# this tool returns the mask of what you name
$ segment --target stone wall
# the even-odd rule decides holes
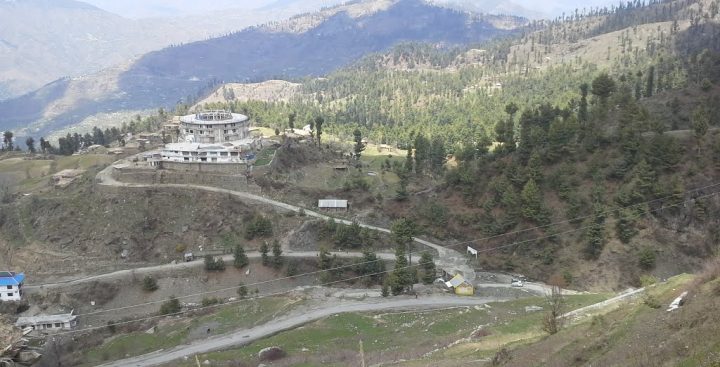
[[[227,174],[244,174],[247,168],[246,164],[228,163],[204,163],[196,162],[190,163],[170,162],[162,161],[161,165],[163,169],[186,172],[205,172]]]
[[[113,169],[113,177],[120,182],[129,183],[152,184],[190,184],[208,186],[240,191],[255,192],[260,190],[254,185],[247,186],[245,174],[223,174],[212,172],[200,172],[178,171],[163,169],[151,169],[123,168],[121,169]]]

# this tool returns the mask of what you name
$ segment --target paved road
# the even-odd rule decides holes
[[[98,173],[96,177],[96,182],[101,185],[110,186],[135,188],[143,188],[158,187],[192,189],[227,194],[248,200],[270,205],[284,210],[296,212],[303,210],[307,216],[325,220],[332,219],[339,223],[347,225],[353,224],[352,221],[332,217],[297,206],[281,202],[251,193],[208,186],[189,184],[149,184],[129,183],[117,181],[112,175],[113,167],[123,161],[119,161],[110,165]],[[427,246],[436,250],[438,254],[436,261],[436,265],[442,269],[453,271],[461,272],[468,281],[473,281],[475,277],[474,269],[468,265],[463,254],[452,249],[418,238],[414,238],[415,242]],[[384,233],[391,233],[390,229],[361,223],[356,223],[361,227]]]
[[[491,302],[504,301],[508,299],[492,298],[454,297],[435,296],[416,299],[399,299],[349,302],[341,305],[331,305],[297,315],[283,317],[262,325],[203,340],[199,340],[167,350],[162,350],[139,356],[117,361],[102,365],[100,367],[122,367],[133,366],[140,367],[153,366],[168,363],[187,356],[233,347],[241,346],[283,331],[289,330],[310,322],[339,313],[380,311],[393,309],[414,310],[480,305]]]
[[[106,281],[120,279],[133,276],[142,276],[163,273],[173,270],[197,268],[204,266],[204,262],[200,259],[192,262],[181,262],[138,268],[121,270],[113,272],[71,279],[52,283],[38,284],[30,284],[24,285],[24,289],[44,289],[61,287],[71,285],[104,280]],[[286,251],[282,253],[284,257],[303,258],[311,258],[319,256],[319,252],[315,251]],[[359,258],[364,255],[360,252],[330,252],[331,255],[335,255],[342,258]],[[396,255],[388,253],[376,253],[378,258],[384,260],[394,260]],[[249,258],[260,258],[261,254],[256,251],[251,251],[246,253]],[[233,255],[224,255],[222,257],[225,262],[229,264],[234,260]]]

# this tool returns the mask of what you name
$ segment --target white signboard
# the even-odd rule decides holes
[[[467,253],[469,253],[477,258],[478,252],[478,251],[473,248],[469,246],[467,248]]]

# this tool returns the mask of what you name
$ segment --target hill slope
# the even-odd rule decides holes
[[[94,95],[78,95],[75,102],[63,104],[61,110],[55,109],[50,113],[47,100],[39,100],[38,95],[48,96],[52,93],[43,90],[12,100],[0,102],[0,111],[34,111],[29,114],[10,114],[0,124],[0,129],[15,129],[29,127],[34,134],[42,134],[54,129],[74,123],[97,112],[127,109],[141,109],[173,106],[180,100],[194,98],[204,93],[203,89],[221,80],[238,81],[267,79],[274,76],[299,77],[324,74],[352,62],[368,53],[384,50],[397,43],[405,41],[418,41],[442,44],[461,44],[481,41],[497,35],[506,34],[525,21],[519,18],[484,16],[480,17],[440,7],[432,6],[418,0],[377,0],[338,7],[294,18],[286,22],[248,29],[228,36],[166,49],[145,55],[126,69],[89,76],[83,80],[109,86],[105,92]],[[55,89],[52,94],[58,99],[65,97],[75,81],[71,79],[65,89]]]
[[[153,19],[128,19],[78,1],[19,0],[15,1],[0,1],[0,52],[3,56],[0,60],[0,100],[14,97],[31,91],[61,77],[72,77],[90,73],[128,60],[139,55],[174,44],[195,41],[236,31],[248,26],[274,20],[278,20],[319,7],[327,1],[309,1],[299,5],[261,11],[242,9],[173,18]]]

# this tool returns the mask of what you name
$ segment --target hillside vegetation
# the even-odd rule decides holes
[[[522,18],[503,16],[479,16],[428,4],[420,0],[372,0],[352,3],[314,13],[303,14],[283,22],[248,28],[222,37],[167,48],[146,54],[124,67],[89,75],[79,80],[67,80],[59,81],[21,97],[0,102],[0,110],[8,112],[0,124],[2,130],[14,130],[17,136],[40,135],[74,124],[101,111],[108,112],[164,108],[170,108],[183,101],[189,104],[206,95],[221,81],[261,81],[280,77],[297,78],[322,75],[352,63],[369,53],[383,51],[402,41],[427,42],[442,45],[467,44],[510,33],[527,22]],[[79,84],[96,86],[87,94],[75,93]],[[63,107],[49,111],[52,105]]]
[[[522,35],[477,46],[444,50],[417,44],[400,45],[388,53],[375,55],[325,78],[306,82],[291,102],[242,101],[205,105],[243,111],[265,126],[285,128],[291,113],[299,127],[321,115],[326,122],[323,130],[348,142],[358,133],[372,141],[412,149],[412,157],[383,167],[402,178],[398,194],[379,198],[376,202],[387,218],[409,217],[423,224],[427,234],[452,243],[460,241],[458,250],[469,244],[488,251],[476,265],[522,272],[544,280],[557,273],[575,286],[609,288],[639,284],[640,275],[650,272],[662,277],[696,269],[705,257],[717,253],[717,168],[720,143],[717,133],[719,65],[718,1],[665,1],[646,4],[630,3],[614,9],[598,9],[549,21],[532,23]],[[443,177],[445,184],[433,188],[432,181]]]

